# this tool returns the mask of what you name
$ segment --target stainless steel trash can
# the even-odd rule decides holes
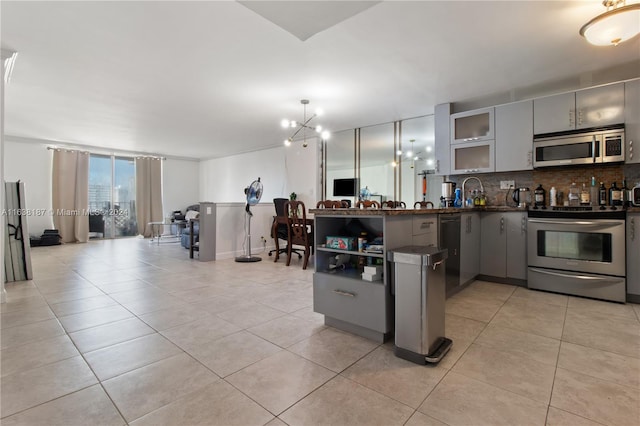
[[[388,251],[387,260],[393,262],[393,272],[392,277],[395,288],[395,340],[394,351],[396,356],[421,364],[438,363],[451,347],[452,341],[445,337],[445,262],[449,251],[429,246],[406,246]]]

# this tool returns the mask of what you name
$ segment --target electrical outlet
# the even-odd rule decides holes
[[[260,237],[261,241],[262,242],[266,242],[266,240],[264,236],[262,236]]]
[[[513,180],[508,180],[506,181],[500,181],[500,189],[503,190],[507,190],[510,188],[515,188],[515,181]]]

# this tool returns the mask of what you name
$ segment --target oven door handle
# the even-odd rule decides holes
[[[553,272],[536,268],[529,267],[529,270],[535,272],[542,274],[560,277],[565,278],[578,279],[588,281],[601,281],[606,282],[610,281],[619,280],[619,278],[606,278],[590,276],[573,274],[565,274],[557,272]]]
[[[553,220],[529,219],[528,220],[529,223],[534,223],[554,225],[565,225],[584,226],[593,227],[618,226],[622,226],[624,222],[604,221],[600,220],[596,221],[575,221]]]

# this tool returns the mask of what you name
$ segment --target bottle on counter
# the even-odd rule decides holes
[[[570,186],[568,196],[568,202],[569,206],[579,206],[580,204],[580,193],[577,186],[575,182],[573,182]]]
[[[555,187],[552,187],[549,192],[550,198],[550,206],[554,207],[557,206],[557,191]]]
[[[591,206],[597,206],[598,204],[598,187],[596,186],[596,182],[595,177],[591,176],[590,196]]]
[[[585,206],[589,206],[590,204],[590,192],[587,188],[585,183],[583,183],[582,188],[580,195],[580,205]]]
[[[625,208],[629,206],[629,201],[630,199],[629,194],[629,190],[627,186],[626,179],[623,179],[623,181],[621,189],[621,200],[622,204],[621,205]]]
[[[616,182],[613,182],[610,188],[609,189],[609,205],[613,207],[620,206],[622,203],[621,190],[617,187]]]
[[[465,206],[468,207],[473,207],[474,205],[474,201],[473,197],[472,192],[470,189],[468,192],[468,195],[465,202]]]
[[[605,208],[607,204],[607,190],[603,182],[600,182],[600,186],[598,192],[599,192],[598,199],[598,205],[599,203],[601,209]]]
[[[544,188],[543,188],[541,184],[539,184],[539,185],[534,191],[534,203],[535,207],[542,207],[546,206],[546,192]]]

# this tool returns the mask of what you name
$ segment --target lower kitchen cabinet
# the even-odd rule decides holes
[[[527,216],[526,212],[491,212],[481,214],[480,251],[480,274],[501,279],[526,280],[527,276],[527,255],[526,250],[527,242],[526,238]]]
[[[480,213],[475,212],[461,214],[460,247],[460,285],[464,285],[473,280],[480,272],[480,237],[481,233],[480,222]]]
[[[640,263],[638,260],[638,253],[640,253],[640,213],[628,213],[626,224],[627,231],[626,246],[626,263],[627,273],[626,277],[627,287],[627,301],[636,303],[640,303]]]
[[[413,216],[412,223],[412,245],[427,246],[438,246],[438,214],[432,214],[430,215],[419,215]]]

